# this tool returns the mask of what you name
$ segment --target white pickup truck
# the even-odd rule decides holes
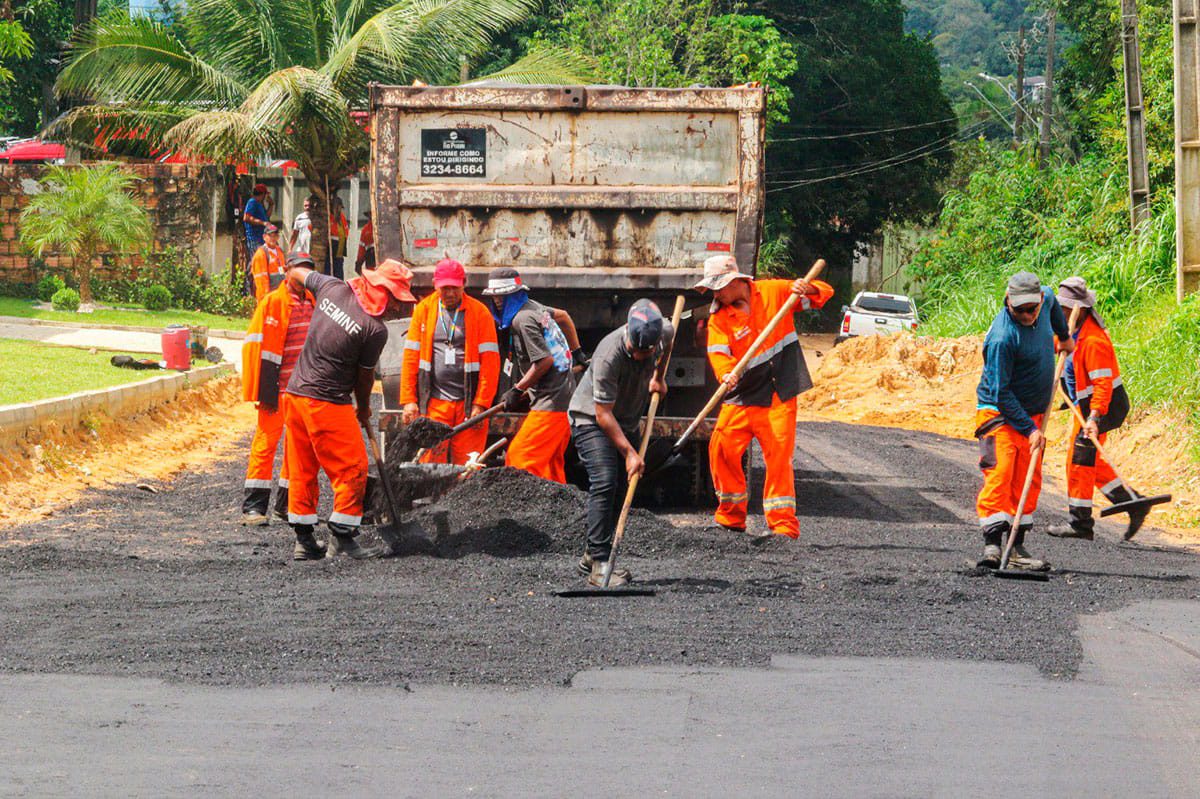
[[[843,318],[841,327],[834,343],[839,343],[853,336],[887,334],[903,331],[915,331],[918,325],[917,309],[914,302],[908,296],[864,291],[858,293],[851,304],[843,307]]]

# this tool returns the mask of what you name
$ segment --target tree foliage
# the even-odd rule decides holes
[[[10,5],[13,23],[19,27],[30,40],[29,52],[0,53],[0,67],[19,74],[19,79],[0,81],[0,132],[12,135],[32,136],[55,115],[57,108],[52,88],[62,59],[62,43],[70,38],[74,4],[69,0],[13,0]]]
[[[484,57],[494,36],[526,19],[539,0],[280,0],[271,3],[236,0],[190,0],[182,19],[172,24],[150,17],[131,18],[119,9],[96,21],[74,39],[69,63],[58,78],[59,93],[90,100],[59,119],[50,130],[84,148],[118,145],[132,137],[162,148],[219,161],[247,161],[268,155],[295,159],[314,194],[325,199],[329,187],[366,165],[368,137],[350,111],[365,108],[368,81],[456,83],[461,58],[475,63]],[[526,82],[579,82],[584,64],[566,54],[540,50],[509,66],[502,79]],[[314,219],[314,257],[324,258],[325,213]]]
[[[83,303],[92,303],[91,276],[98,252],[134,252],[150,240],[151,226],[147,212],[129,193],[136,179],[113,164],[102,164],[88,167],[48,167],[41,183],[41,191],[33,195],[21,213],[20,236],[22,243],[40,257],[52,252],[71,256]]]

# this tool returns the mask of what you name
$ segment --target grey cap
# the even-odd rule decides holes
[[[663,335],[664,321],[661,311],[655,303],[648,299],[639,299],[634,303],[629,312],[626,326],[628,339],[634,348],[642,350],[653,348],[659,344]]]
[[[1088,289],[1085,279],[1079,276],[1072,276],[1060,282],[1057,297],[1059,304],[1066,308],[1074,308],[1079,307],[1087,309],[1094,307],[1096,300],[1096,295],[1094,291]]]
[[[1041,284],[1039,278],[1031,272],[1023,271],[1013,275],[1008,279],[1006,295],[1010,306],[1015,307],[1032,304],[1036,304],[1042,302],[1043,297]]]

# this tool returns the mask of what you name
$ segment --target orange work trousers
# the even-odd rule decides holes
[[[419,460],[423,463],[449,463],[461,465],[466,463],[471,452],[483,452],[486,448],[488,422],[484,421],[473,427],[432,448]],[[451,401],[429,398],[426,416],[435,421],[454,426],[463,422],[469,409],[465,401]]]
[[[719,504],[714,516],[718,523],[729,527],[746,527],[748,494],[742,459],[752,439],[759,441],[766,467],[763,504],[766,521],[771,530],[794,539],[799,537],[799,523],[796,515],[792,458],[794,453],[797,407],[795,398],[784,403],[775,395],[770,408],[725,404],[721,408],[709,446],[710,465]]]
[[[1011,525],[1017,512],[1017,507],[1030,464],[1031,452],[1029,439],[1008,424],[1000,424],[979,439],[980,455],[979,465],[985,481],[977,498],[977,514],[982,529],[994,528],[1001,523]],[[1018,526],[1030,525],[1037,507],[1042,480],[1040,454]],[[991,409],[979,409],[976,415],[976,427],[982,427],[1000,416],[999,412]],[[1040,428],[1042,414],[1031,417]]]
[[[244,488],[252,489],[270,489],[272,484],[273,467],[277,448],[284,431],[284,413],[282,409],[270,409],[260,404],[258,408],[257,427],[252,441]],[[285,444],[278,483],[281,488],[288,488],[288,469],[287,448]]]
[[[290,484],[288,502],[289,524],[316,525],[319,495],[318,472],[323,469],[330,480],[334,494],[333,510],[328,519],[329,523],[354,528],[360,526],[368,471],[367,455],[360,426],[353,405],[341,405],[311,398],[285,394],[286,446],[288,451]]]
[[[1103,458],[1094,446],[1073,446],[1067,460],[1068,507],[1092,508],[1095,487],[1099,484],[1102,492],[1107,495],[1118,487],[1120,483],[1113,468]],[[1077,420],[1073,420],[1071,441],[1077,443],[1081,428]],[[1097,437],[1103,447],[1107,437],[1107,433],[1102,433]]]
[[[570,426],[567,413],[560,411],[542,411],[534,410],[529,412],[507,449],[506,465],[524,470],[541,478],[565,484],[564,456],[570,439]]]

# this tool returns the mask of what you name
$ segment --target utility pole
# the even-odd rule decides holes
[[[1181,302],[1185,295],[1200,289],[1200,112],[1197,101],[1200,90],[1200,32],[1197,25],[1197,0],[1173,0],[1174,54],[1175,146],[1177,277],[1177,296]]]
[[[1051,127],[1053,111],[1053,100],[1054,90],[1053,86],[1054,70],[1056,15],[1056,10],[1052,5],[1047,12],[1046,65],[1045,69],[1043,93],[1043,105],[1038,152],[1038,169],[1045,169],[1049,158],[1051,143]]]
[[[1137,0],[1122,0],[1122,33],[1126,114],[1127,152],[1131,222],[1135,230],[1150,218],[1149,186],[1138,30],[1138,11]]]
[[[1024,120],[1024,112],[1023,105],[1024,95],[1026,45],[1025,40],[1025,26],[1021,24],[1018,31],[1018,39],[1016,49],[1016,87],[1013,95],[1016,99],[1013,132],[1014,149],[1019,149],[1022,143]]]

